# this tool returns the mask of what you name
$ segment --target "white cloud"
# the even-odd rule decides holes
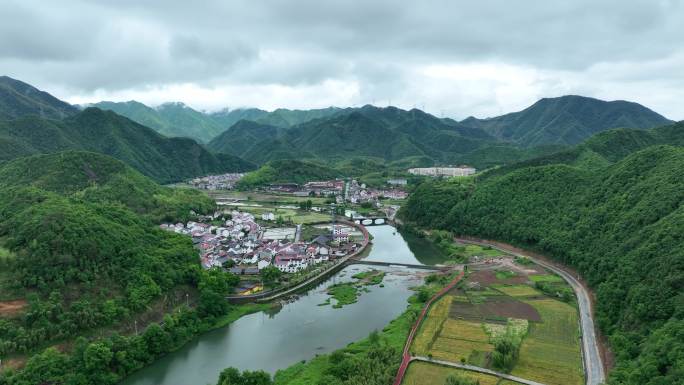
[[[684,9],[680,0],[616,0],[559,2],[492,0],[484,2],[456,2],[449,0],[397,3],[393,0],[297,1],[208,0],[199,4],[185,1],[98,1],[64,0],[57,6],[34,0],[7,0],[2,3],[6,21],[0,25],[0,73],[28,82],[71,102],[136,99],[151,104],[177,100],[202,109],[243,106],[304,108],[391,103],[405,108],[424,107],[431,112],[461,118],[471,115],[490,116],[524,108],[538,99],[570,93],[609,99],[626,99],[639,102],[673,119],[684,119],[680,106],[684,90],[684,48],[682,44]]]

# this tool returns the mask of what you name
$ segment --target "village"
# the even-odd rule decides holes
[[[357,250],[359,246],[352,227],[340,224],[320,225],[320,234],[308,240],[301,240],[301,224],[293,229],[261,226],[253,214],[234,210],[229,213],[217,212],[210,216],[201,217],[201,222],[190,221],[185,224],[181,223],[160,225],[161,229],[190,236],[194,245],[199,249],[201,263],[204,268],[223,267],[238,275],[255,275],[268,266],[274,266],[283,273],[296,273],[315,265],[343,257]],[[262,215],[261,222],[274,221],[274,215],[271,213]]]

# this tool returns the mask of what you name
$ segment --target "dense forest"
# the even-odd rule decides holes
[[[0,357],[30,356],[25,369],[17,373],[10,371],[0,376],[0,384],[87,383],[110,384],[188,339],[195,333],[209,328],[213,318],[222,316],[230,310],[223,297],[236,282],[235,276],[218,271],[205,271],[200,268],[197,253],[188,238],[158,229],[159,221],[188,220],[195,213],[213,212],[216,203],[197,191],[162,187],[119,161],[101,154],[72,151],[13,160],[0,167],[0,301],[19,301],[25,303],[22,310],[0,318]],[[166,319],[163,326],[150,326],[143,334],[129,337],[115,335],[95,343],[76,338],[93,330],[116,330],[117,323],[145,311],[155,302],[180,286],[186,286],[198,300],[195,308],[180,307],[178,313]],[[57,344],[63,347],[58,350],[52,348],[36,354],[45,348]]]
[[[555,162],[547,160],[485,174],[477,179],[432,181],[419,185],[399,214],[406,220],[427,228],[449,229],[457,233],[504,241],[541,252],[578,269],[594,290],[597,297],[598,326],[607,335],[617,361],[609,379],[609,384],[680,384],[684,371],[684,187],[684,148],[662,145],[650,146],[633,153],[617,144],[635,144],[635,134],[640,138],[639,143],[650,143],[650,139],[681,127],[675,125],[647,133],[621,130],[591,140],[577,149],[582,152],[593,146],[595,154],[603,153],[601,164],[578,162],[576,156],[560,155]],[[612,140],[610,146],[597,146],[608,137]]]

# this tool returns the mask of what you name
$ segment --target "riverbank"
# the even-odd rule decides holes
[[[340,356],[349,361],[364,360],[369,352],[382,348],[388,354],[390,359],[381,366],[372,367],[372,373],[364,373],[368,375],[381,375],[385,382],[390,382],[394,379],[402,360],[402,352],[411,331],[414,326],[419,315],[425,304],[419,300],[419,295],[415,294],[409,297],[406,310],[380,331],[373,333],[366,338],[350,344],[346,347],[329,354],[317,356],[309,361],[296,364],[277,372],[274,378],[274,385],[307,385],[321,383],[325,376],[336,372],[335,368],[340,366]],[[436,279],[433,283],[414,288],[416,290],[423,288],[431,293],[436,293],[444,288]],[[353,375],[351,368],[344,368]],[[368,383],[372,383],[369,379],[365,379]]]

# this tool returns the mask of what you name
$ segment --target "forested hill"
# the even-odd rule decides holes
[[[653,385],[677,383],[681,380],[684,343],[684,230],[684,148],[657,144],[640,150],[604,167],[594,168],[577,167],[566,164],[552,164],[521,168],[479,180],[455,181],[434,181],[419,186],[399,213],[405,220],[428,228],[447,228],[457,233],[504,241],[541,252],[576,268],[589,283],[597,295],[596,309],[599,326],[608,337],[617,359],[617,366],[610,375],[609,384]],[[642,132],[632,133],[630,141],[648,143],[651,139]]]
[[[606,101],[573,95],[554,98],[544,98],[524,110],[488,119],[468,118],[460,123],[464,125],[481,128],[501,140],[510,141],[526,146],[550,144],[575,145],[596,133],[613,128],[634,128],[645,129],[665,125],[672,122],[661,115],[639,104],[625,101]]]
[[[193,109],[181,103],[165,103],[154,109],[136,101],[120,102],[112,102],[104,101],[91,105],[104,110],[110,110],[141,124],[149,127],[166,136],[173,137],[189,137],[206,143],[227,128],[210,116],[202,112]]]
[[[0,161],[38,153],[52,153],[69,149],[93,151],[109,155],[121,160],[146,175],[162,183],[177,181],[200,175],[215,173],[244,171],[253,168],[251,164],[233,156],[212,154],[192,139],[184,138],[167,138],[149,128],[109,111],[105,111],[95,108],[89,108],[63,120],[45,119],[33,116],[0,122]]]
[[[216,317],[224,316],[229,309],[224,297],[239,280],[231,274],[200,269],[197,252],[189,238],[159,229],[160,221],[185,221],[194,217],[191,212],[213,213],[216,204],[207,195],[194,190],[162,187],[118,160],[101,154],[74,151],[11,160],[0,166],[0,302],[15,305],[0,315],[0,355],[3,359],[0,385],[58,384],[96,384],[111,385],[212,327]],[[12,368],[23,359],[26,365],[18,371]],[[164,326],[154,324],[164,317]],[[140,331],[132,329],[133,321]]]
[[[25,83],[6,76],[0,76],[0,120],[11,119],[28,115],[32,115],[50,118],[60,119],[74,114],[78,112],[77,108],[29,85]]]
[[[210,114],[211,117],[223,124],[224,127],[230,127],[241,120],[247,120],[262,124],[286,128],[312,120],[331,116],[344,110],[336,107],[328,107],[328,108],[301,110],[295,110],[280,108],[270,112],[254,108],[238,109],[227,109]]]
[[[328,180],[345,176],[339,170],[316,163],[298,160],[275,160],[267,163],[258,169],[245,175],[238,183],[238,188],[251,188],[272,183],[296,183],[301,184],[315,180]]]
[[[276,129],[271,126],[260,124],[247,125],[241,122],[210,142],[208,146],[216,151],[226,151],[258,164],[279,159],[307,159],[333,163],[356,157],[372,158],[389,163],[412,158],[427,158],[436,163],[445,164],[469,163],[479,167],[487,167],[510,159],[517,160],[528,158],[540,149],[521,150],[517,146],[500,142],[481,129],[464,126],[451,120],[440,119],[417,109],[408,111],[392,107],[383,108],[365,106],[361,108],[346,110],[326,118],[315,119],[286,129]]]
[[[241,120],[245,120],[256,123],[284,128],[315,119],[330,116],[342,110],[334,107],[320,109],[302,110],[278,109],[271,112],[255,108],[235,109],[226,109],[211,113],[196,110],[180,102],[171,102],[162,104],[156,107],[150,107],[137,101],[119,102],[102,101],[88,106],[113,111],[134,121],[149,127],[166,136],[173,137],[188,137],[206,143],[213,139]]]
[[[602,168],[614,163],[635,152],[650,146],[661,144],[668,145],[684,146],[684,122],[677,123],[647,130],[629,129],[615,129],[602,132],[593,136],[578,146],[562,151],[493,169],[485,173],[482,177],[486,178],[507,173],[522,168],[554,164],[565,164],[586,169],[595,169]]]

